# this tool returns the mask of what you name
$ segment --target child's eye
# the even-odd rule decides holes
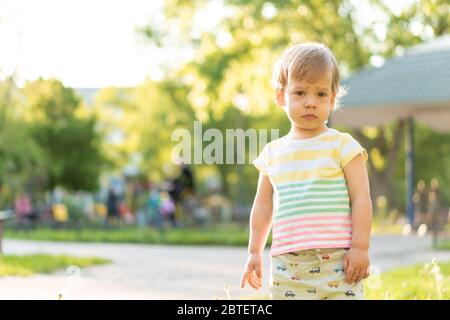
[[[328,95],[324,92],[320,92],[319,95],[320,97],[324,97]]]
[[[299,91],[295,93],[298,95],[304,95],[304,91]]]

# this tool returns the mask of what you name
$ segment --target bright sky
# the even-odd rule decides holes
[[[40,76],[46,77],[55,76],[67,85],[74,87],[101,87],[109,85],[123,86],[135,85],[144,79],[147,74],[158,76],[154,63],[158,60],[151,48],[147,45],[134,29],[138,26],[143,26],[156,16],[162,1],[134,0],[97,0],[93,1],[87,0],[66,1],[48,0],[31,1],[25,0],[0,1],[0,71],[2,76],[10,74],[16,69],[19,81],[35,79]]]
[[[150,22],[161,21],[161,12],[162,0],[0,0],[0,78],[16,72],[19,85],[25,80],[33,80],[41,76],[45,78],[53,76],[63,81],[66,86],[77,87],[135,86],[147,77],[157,79],[161,77],[161,70],[156,66],[171,58],[176,61],[177,57],[169,57],[174,53],[169,51],[162,54],[151,48],[136,31],[136,27],[145,25]],[[221,0],[212,0],[209,6],[209,12],[200,14],[197,18],[202,28],[209,29],[220,20]],[[369,21],[365,18],[374,15],[366,6],[359,15],[363,21]],[[389,5],[398,8],[411,0],[388,1]],[[385,29],[380,25],[380,33],[386,33]]]

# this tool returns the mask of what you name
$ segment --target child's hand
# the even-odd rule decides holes
[[[247,262],[246,269],[241,279],[241,288],[244,288],[246,281],[255,289],[260,289],[262,286],[262,264],[263,258],[262,254],[250,254]]]
[[[362,279],[366,279],[369,275],[368,270],[369,265],[368,250],[360,249],[352,247],[348,251],[344,257],[344,268],[346,275],[345,281],[349,284],[356,283],[362,280]]]

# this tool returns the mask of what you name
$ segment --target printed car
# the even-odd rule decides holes
[[[301,278],[297,275],[295,275],[291,277],[291,280],[301,280]]]
[[[279,286],[280,284],[280,282],[278,281],[273,281],[273,285],[275,286]]]
[[[291,291],[286,291],[285,294],[286,297],[295,297],[295,293]]]
[[[316,293],[316,288],[311,287],[307,289],[307,293],[314,294]]]
[[[337,266],[339,267],[336,267],[333,271],[336,273],[344,272],[344,268],[341,266]]]
[[[297,267],[298,265],[298,263],[289,263],[289,266],[293,267]]]
[[[320,267],[313,267],[309,272],[312,274],[316,273],[320,273]]]
[[[277,270],[282,271],[286,271],[287,269],[285,265],[277,265],[276,268]]]
[[[346,296],[355,296],[355,293],[351,290],[347,290],[345,293]]]
[[[330,288],[334,288],[332,287],[336,288],[340,285],[339,284],[337,281],[332,281],[328,283],[328,285]]]
[[[328,260],[330,259],[329,255],[324,255],[323,257],[322,255],[322,260],[325,260],[323,261]]]

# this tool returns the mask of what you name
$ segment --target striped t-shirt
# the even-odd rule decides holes
[[[350,199],[343,169],[356,155],[362,154],[365,161],[368,157],[366,150],[348,133],[342,133],[334,129],[328,129],[315,137],[299,140],[294,140],[286,136],[268,143],[253,163],[263,175],[268,175],[274,190],[274,196],[271,256],[302,250],[317,248],[347,248],[351,246],[352,228]]]

